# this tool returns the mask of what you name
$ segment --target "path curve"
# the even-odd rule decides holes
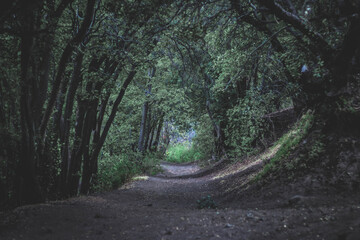
[[[79,240],[85,239],[112,240],[181,240],[192,239],[200,240],[231,239],[332,239],[336,240],[341,239],[349,240],[358,239],[360,232],[360,205],[356,205],[356,201],[352,203],[323,201],[323,205],[306,205],[307,198],[298,197],[299,201],[293,205],[289,205],[288,199],[275,198],[265,195],[257,198],[255,192],[249,192],[247,196],[236,195],[228,205],[222,196],[228,195],[225,182],[232,182],[233,186],[240,185],[237,178],[227,179],[222,178],[214,180],[208,175],[195,178],[173,178],[201,172],[195,164],[186,165],[162,164],[164,171],[162,175],[144,178],[145,180],[135,181],[125,185],[120,189],[114,191],[41,204],[20,207],[9,213],[0,213],[0,240],[22,239],[29,240],[37,239],[66,240],[70,239]],[[198,209],[197,200],[210,195],[219,205],[219,209]]]

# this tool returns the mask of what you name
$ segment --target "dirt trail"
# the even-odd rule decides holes
[[[264,196],[257,198],[256,194],[229,198],[225,195],[226,182],[232,180],[223,178],[213,179],[214,174],[198,178],[176,179],[175,175],[191,174],[199,170],[198,166],[193,164],[183,165],[161,164],[165,171],[161,175],[126,184],[123,188],[110,192],[42,204],[21,207],[10,213],[0,215],[0,240],[21,239],[67,239],[117,239],[121,240],[132,239],[157,239],[161,240],[172,239],[276,239],[359,239],[360,229],[360,204],[359,199],[351,199],[346,202],[333,198],[321,199],[322,204],[305,204],[311,202],[310,197],[299,196],[293,199],[294,203],[289,205],[289,199],[280,194],[281,197]],[[197,200],[210,194],[219,205],[218,209],[198,209]]]
[[[187,164],[173,164],[164,162],[160,164],[161,168],[165,171],[162,174],[162,176],[179,176],[192,174],[199,171],[200,169],[200,168],[197,164],[193,163]]]

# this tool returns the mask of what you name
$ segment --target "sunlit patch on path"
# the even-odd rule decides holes
[[[164,170],[164,174],[169,175],[175,176],[179,176],[191,174],[196,172],[200,170],[200,167],[196,164],[188,164],[182,165],[167,163],[161,163],[161,165],[160,165]]]

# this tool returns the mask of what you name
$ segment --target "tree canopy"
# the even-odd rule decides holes
[[[359,93],[358,89],[360,65],[360,4],[358,0],[256,0],[252,1],[230,0],[175,1],[161,0],[35,0],[5,0],[0,11],[0,146],[0,203],[17,205],[84,194],[100,189],[115,187],[140,171],[151,171],[168,147],[170,140],[186,138],[193,131],[196,135],[192,141],[198,155],[205,159],[226,157],[238,159],[266,148],[277,138],[273,123],[266,118],[273,112],[289,110],[299,117],[309,109],[314,110],[317,128],[327,133],[359,134]]]

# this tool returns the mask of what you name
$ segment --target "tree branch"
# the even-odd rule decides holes
[[[63,52],[60,60],[58,70],[53,86],[48,104],[41,122],[40,129],[40,137],[43,144],[45,137],[45,133],[47,125],[55,104],[58,93],[62,83],[64,73],[68,62],[70,58],[73,51],[77,45],[79,45],[85,36],[91,24],[93,17],[94,12],[94,8],[96,0],[89,0],[86,9],[86,14],[83,22],[79,31],[69,43],[68,43]]]
[[[324,38],[318,33],[310,29],[298,16],[293,13],[286,11],[281,5],[277,3],[273,0],[257,0],[260,4],[266,7],[277,17],[282,20],[286,23],[292,26],[310,39],[316,47],[312,49],[317,49],[317,51],[320,55],[324,61],[328,61],[329,57],[334,53],[334,50]]]

